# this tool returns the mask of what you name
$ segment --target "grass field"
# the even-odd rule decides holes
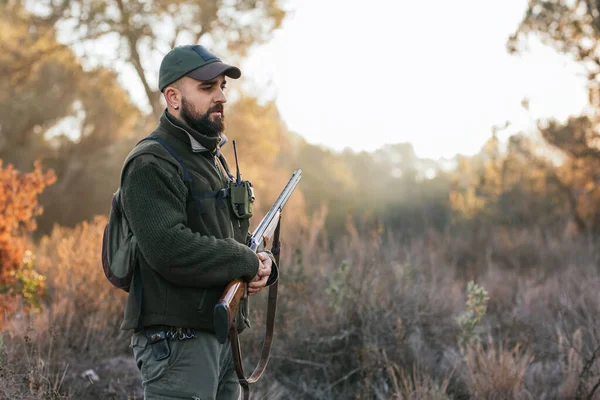
[[[575,236],[546,235],[539,230],[461,229],[406,239],[383,230],[360,232],[350,225],[346,235],[328,243],[319,223],[296,237],[284,236],[275,339],[267,371],[261,381],[252,388],[253,398],[279,399],[600,399],[600,351],[599,254],[596,240]],[[128,348],[129,333],[119,331],[125,296],[105,282],[100,263],[100,245],[105,218],[99,217],[72,230],[59,228],[32,247],[35,268],[46,277],[46,294],[41,312],[19,313],[4,322],[0,363],[0,397],[14,399],[121,399],[142,397],[140,379]],[[241,335],[249,373],[260,352],[267,293],[252,297],[252,328]]]

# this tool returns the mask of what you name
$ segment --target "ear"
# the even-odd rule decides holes
[[[164,90],[164,94],[167,104],[176,109],[178,109],[181,105],[181,99],[182,97],[181,92],[177,87],[173,86],[167,86]]]

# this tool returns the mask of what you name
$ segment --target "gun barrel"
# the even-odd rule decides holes
[[[255,251],[259,247],[266,232],[274,219],[278,217],[279,214],[289,199],[291,195],[301,179],[301,169],[297,169],[294,173],[273,205],[266,215],[261,221],[253,233],[252,233],[249,245]]]

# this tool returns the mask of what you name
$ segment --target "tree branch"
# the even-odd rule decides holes
[[[593,398],[593,396],[596,391],[600,386],[600,380],[599,380],[592,389],[587,398],[588,400],[592,400]]]
[[[195,39],[194,43],[198,44],[201,38],[206,32],[206,31],[203,24],[200,30],[197,34],[195,38]]]
[[[176,45],[178,36],[181,31],[181,27],[178,25],[177,25],[175,30],[173,39],[170,43],[170,47],[168,48],[173,49]]]
[[[130,52],[130,61],[134,67],[142,83],[149,102],[152,108],[153,113],[158,119],[162,113],[162,108],[159,101],[158,93],[151,89],[142,66],[141,59],[137,46],[140,36],[135,34],[131,28],[129,21],[129,13],[122,0],[116,0],[117,3],[121,12],[121,22],[123,25],[123,34],[126,38]]]
[[[584,380],[591,368],[595,362],[596,358],[600,352],[600,346],[597,346],[590,357],[585,359],[585,364],[579,376],[579,380],[578,387],[576,393],[576,397],[580,399],[583,394],[584,388]],[[588,397],[590,399],[593,393],[596,389],[594,389]]]

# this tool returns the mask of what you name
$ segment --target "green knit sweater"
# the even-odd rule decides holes
[[[161,144],[154,141],[144,141],[132,150],[124,164],[121,184],[123,209],[140,248],[140,268],[143,285],[142,298],[142,321],[144,326],[161,325],[192,328],[213,331],[213,309],[228,282],[238,278],[250,281],[256,274],[260,265],[257,256],[245,243],[248,232],[249,220],[237,220],[228,200],[220,200],[206,195],[226,187],[228,180],[218,164],[215,157],[218,139],[202,135],[165,112],[152,135],[162,138],[175,150],[192,176],[192,188],[196,201],[189,196],[179,164]],[[137,327],[139,314],[134,288],[130,288],[122,329],[131,329]]]

